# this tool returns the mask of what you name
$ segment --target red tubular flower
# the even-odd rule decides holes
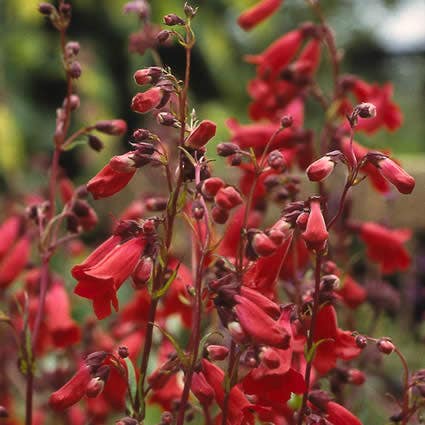
[[[281,5],[284,0],[262,0],[247,10],[242,13],[239,17],[237,21],[238,25],[246,31],[250,30],[276,12]]]
[[[75,266],[72,270],[72,274],[78,283],[74,291],[76,294],[92,300],[94,311],[99,320],[111,314],[111,302],[116,311],[118,308],[118,301],[116,292],[127,278],[131,275],[143,251],[145,242],[141,237],[131,239],[123,243],[119,243],[116,236],[109,239],[94,252],[85,262],[80,265]]]
[[[232,186],[228,186],[225,188],[221,188],[217,193],[214,198],[214,200],[219,207],[226,210],[230,210],[244,202],[239,192]]]
[[[135,173],[136,169],[134,167],[132,171],[126,172],[119,172],[115,170],[108,164],[95,176],[88,182],[87,186],[87,190],[93,195],[94,199],[99,199],[108,197],[113,195],[123,189],[129,182]]]
[[[319,199],[314,198],[310,202],[310,211],[307,223],[306,230],[301,234],[306,243],[308,248],[316,251],[320,251],[325,248],[328,237],[328,233],[324,219],[322,213]]]
[[[16,240],[18,236],[21,224],[21,219],[17,216],[12,216],[4,221],[0,227],[0,261],[4,256],[10,249],[10,248]]]
[[[328,415],[327,420],[333,425],[362,425],[361,421],[349,411],[344,407],[332,401],[327,403],[327,413]]]
[[[317,348],[313,363],[313,365],[320,374],[325,374],[331,369],[335,367],[337,358],[345,360],[352,360],[360,354],[361,350],[357,345],[350,331],[343,331],[337,327],[337,318],[335,309],[330,305],[326,305],[320,309],[317,316],[316,329],[314,336],[314,342],[321,341]]]
[[[0,288],[5,288],[9,286],[18,276],[22,272],[28,261],[30,252],[30,242],[28,236],[23,236],[16,244],[11,247],[9,252],[6,254],[0,263]]]
[[[85,364],[84,364],[68,382],[62,387],[51,395],[49,399],[49,405],[56,410],[63,410],[73,405],[83,398],[86,392],[87,386],[92,378],[91,367]]]
[[[247,61],[258,65],[257,74],[261,77],[270,72],[271,71],[275,75],[287,65],[290,63],[299,49],[304,37],[303,32],[299,29],[287,33],[275,41],[261,54],[248,56],[246,58]]]
[[[389,229],[376,223],[370,222],[364,222],[359,226],[360,236],[365,243],[367,248],[366,255],[373,261],[379,263],[384,274],[394,273],[398,270],[405,270],[410,266],[411,259],[403,244],[412,237],[410,229]]]
[[[209,406],[215,398],[215,394],[213,388],[209,385],[204,376],[202,372],[195,372],[192,377],[191,390],[196,397],[200,402],[203,406]]]
[[[267,313],[254,303],[243,296],[235,295],[234,298],[237,303],[235,307],[234,307],[242,329],[255,343],[267,345],[279,348],[287,348],[289,344],[290,336],[286,330],[270,317]]]
[[[202,120],[199,124],[188,137],[185,143],[186,145],[196,149],[198,149],[202,147],[208,143],[208,141],[214,137],[216,133],[216,124],[209,120]]]
[[[53,342],[56,347],[66,347],[79,341],[80,337],[80,329],[70,316],[70,308],[68,295],[65,289],[61,283],[55,282],[49,289],[46,298],[46,313],[48,320],[46,321],[47,327],[52,337]]]
[[[366,300],[367,294],[366,290],[360,285],[350,276],[346,275],[342,283],[342,287],[336,291],[342,298],[343,302],[349,307],[353,309],[357,308],[361,304]]]
[[[131,109],[138,113],[145,113],[159,106],[163,99],[163,90],[159,87],[154,87],[142,93],[137,93],[133,98],[131,104]]]
[[[388,157],[385,157],[376,161],[376,165],[382,176],[395,186],[400,193],[406,194],[410,194],[413,190],[415,186],[415,179],[411,176],[402,168],[396,163]]]
[[[390,191],[390,187],[388,183],[378,170],[371,162],[367,161],[364,166],[361,167],[360,171],[367,175],[372,185],[378,192],[386,194]],[[354,154],[358,162],[359,162],[368,154],[369,150],[363,146],[356,142],[353,142],[353,146]],[[350,156],[350,141],[348,138],[344,138],[341,143],[341,150],[348,159]]]

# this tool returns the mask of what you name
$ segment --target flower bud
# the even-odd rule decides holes
[[[185,3],[184,8],[184,10],[186,17],[191,18],[193,18],[196,14],[198,9],[193,7],[187,3]]]
[[[278,150],[273,150],[273,151],[269,153],[267,160],[270,167],[275,170],[281,172],[285,169],[286,163],[285,165],[285,160],[283,154]]]
[[[133,137],[136,142],[139,142],[147,140],[151,137],[151,133],[146,129],[136,129],[133,133]]]
[[[286,115],[281,118],[281,127],[284,128],[288,128],[292,126],[293,122],[293,117],[290,115]]]
[[[168,112],[160,112],[157,116],[156,118],[158,123],[162,125],[172,127],[176,127],[176,129],[179,125],[178,121],[172,113]]]
[[[43,2],[39,4],[38,9],[39,12],[44,15],[48,15],[52,14],[55,10],[55,8],[52,4]]]
[[[74,61],[69,65],[68,72],[69,76],[73,79],[77,79],[81,76],[82,72],[81,66],[79,62],[78,61]]]
[[[216,194],[214,199],[216,203],[220,208],[224,209],[229,210],[243,203],[243,200],[239,192],[232,186],[228,186],[225,188],[221,188]]]
[[[67,56],[68,57],[77,56],[80,50],[80,44],[76,41],[70,41],[66,44],[65,49],[65,53]]]
[[[364,349],[367,345],[368,342],[366,337],[362,335],[357,335],[355,339],[356,344],[359,348]]]
[[[229,217],[229,212],[227,209],[223,209],[218,206],[214,206],[211,211],[211,214],[213,221],[219,224],[225,224]]]
[[[144,113],[148,112],[153,109],[158,107],[161,103],[164,95],[162,89],[158,87],[154,87],[142,93],[137,93],[133,98],[131,104],[131,109],[135,112],[140,113]]]
[[[234,143],[228,142],[224,143],[221,143],[217,145],[217,154],[220,156],[225,157],[233,155],[238,152],[240,151],[240,149],[238,145]]]
[[[385,338],[382,338],[378,340],[376,344],[379,351],[384,354],[388,355],[392,353],[395,349],[395,347],[393,343],[389,340]]]
[[[131,276],[132,278],[133,285],[135,289],[140,289],[144,288],[151,277],[153,269],[153,261],[151,257],[145,256],[140,259],[133,272]]]
[[[99,152],[104,148],[104,144],[103,143],[98,137],[91,134],[89,134],[88,137],[88,144],[90,147],[92,149],[97,152]]]
[[[204,216],[204,212],[205,214],[204,208],[201,202],[197,200],[192,203],[191,211],[192,209],[192,216],[197,220],[201,220]]]
[[[243,156],[241,152],[239,152],[235,154],[231,157],[231,160],[230,165],[233,166],[237,166],[241,165],[243,158]]]
[[[359,117],[364,118],[374,118],[376,115],[376,106],[371,103],[362,103],[358,105],[357,105],[355,109],[356,109]]]
[[[170,36],[170,31],[166,30],[161,30],[157,35],[157,39],[159,43],[163,43],[167,41]]]
[[[265,233],[261,232],[255,232],[251,239],[248,233],[248,237],[250,240],[250,246],[258,257],[266,257],[272,255],[277,250],[277,246],[275,244]]]
[[[145,200],[145,204],[148,211],[158,212],[159,211],[163,211],[167,208],[168,198],[162,197],[152,197]]]
[[[134,75],[134,79],[137,84],[140,85],[152,84],[156,84],[162,76],[163,74],[162,68],[158,67],[148,67],[150,68],[141,69],[136,71]]]
[[[121,135],[127,132],[127,125],[125,121],[120,119],[116,119],[114,120],[106,120],[98,121],[95,125],[95,129],[103,133],[110,135]]]
[[[301,230],[305,231],[307,224],[309,216],[309,213],[305,212],[301,212],[303,213],[299,214],[296,220],[296,223],[300,230]]]
[[[310,201],[310,211],[309,216],[307,221],[306,230],[301,234],[306,243],[309,249],[316,251],[322,251],[325,249],[328,237],[328,233],[324,219],[322,213],[320,203],[320,199],[316,198],[312,198]]]
[[[357,369],[350,369],[348,372],[348,379],[349,383],[356,385],[361,385],[365,382],[366,378],[365,374],[361,371]]]
[[[306,173],[310,181],[318,182],[323,180],[327,178],[331,174],[335,167],[335,163],[332,158],[327,155],[315,161],[307,168]]]
[[[224,360],[227,356],[229,352],[229,350],[227,347],[219,345],[209,345],[206,349],[208,353],[210,359],[214,361],[219,361]]]
[[[118,355],[123,359],[127,358],[129,356],[129,352],[128,347],[123,345],[124,346],[119,346],[118,351]]]
[[[225,186],[225,184],[223,180],[217,177],[210,177],[202,182],[201,191],[202,195],[209,199],[215,196],[219,190]]]
[[[170,13],[170,14],[165,15],[163,19],[165,25],[169,26],[180,25],[185,25],[185,21],[174,13]]]
[[[202,120],[199,124],[192,132],[185,141],[185,145],[186,145],[195,149],[198,149],[206,145],[210,139],[214,137],[216,133],[216,124],[209,120]]]
[[[80,104],[80,99],[78,95],[74,94],[73,93],[70,97],[66,96],[63,102],[63,109],[67,110],[66,109],[69,101],[69,103],[71,112],[79,108]]]

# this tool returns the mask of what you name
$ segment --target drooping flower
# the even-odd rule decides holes
[[[366,243],[366,253],[369,259],[380,264],[383,273],[388,274],[393,273],[399,270],[405,270],[410,266],[411,259],[403,244],[411,238],[411,230],[407,229],[390,229],[373,222],[365,222],[356,227],[356,230],[359,231],[360,238]]]
[[[308,248],[316,251],[320,251],[325,248],[328,237],[328,233],[321,209],[320,199],[316,198],[312,198],[310,202],[310,212],[308,217],[306,229],[302,234],[302,236],[308,247]]]
[[[136,112],[141,113],[145,113],[157,107],[161,104],[164,95],[163,90],[159,87],[154,87],[144,92],[138,93],[133,97],[131,104],[131,109]]]
[[[95,250],[82,264],[73,267],[72,272],[73,277],[79,281],[74,291],[78,295],[92,300],[95,314],[100,319],[104,318],[111,314],[111,302],[116,311],[118,308],[118,301],[116,293],[120,287],[131,274],[136,266],[145,246],[145,240],[140,237],[133,238],[122,243],[119,236],[112,236]]]
[[[275,13],[280,6],[284,0],[260,0],[259,2],[247,10],[242,13],[239,17],[237,21],[238,25],[245,30],[248,31],[252,29],[257,25],[266,19],[274,13]]]
[[[8,251],[0,262],[0,288],[5,288],[9,286],[18,276],[22,272],[26,265],[28,261],[30,253],[30,241],[28,236],[24,235],[13,245],[9,247],[10,251]]]
[[[198,149],[202,147],[207,144],[209,140],[210,140],[215,136],[216,132],[216,124],[209,120],[202,120],[199,124],[192,132],[188,137],[185,142],[185,144],[193,148]]]

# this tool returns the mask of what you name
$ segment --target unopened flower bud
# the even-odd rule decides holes
[[[332,158],[326,155],[326,156],[322,157],[310,164],[306,171],[306,173],[310,181],[318,182],[323,180],[327,178],[331,174],[335,167],[335,163]]]
[[[80,50],[80,44],[76,41],[70,41],[66,44],[65,49],[66,54],[68,57],[77,56]]]
[[[209,345],[206,349],[208,353],[210,359],[214,361],[219,361],[224,360],[227,356],[229,352],[229,350],[227,347],[219,345]]]
[[[79,62],[77,61],[73,61],[70,65],[68,69],[68,73],[70,77],[74,79],[78,79],[81,76],[82,72],[81,66]]]
[[[163,211],[167,208],[168,198],[162,197],[152,197],[145,200],[145,204],[148,211],[155,211],[153,212]]]
[[[225,224],[229,217],[229,212],[227,209],[223,209],[218,206],[214,206],[211,211],[211,214],[213,221],[219,224]]]
[[[44,2],[42,3],[40,3],[38,7],[39,12],[44,15],[49,15],[53,13],[55,9],[55,8],[52,4]]]
[[[178,121],[172,113],[168,112],[160,112],[157,116],[157,122],[162,125],[172,127],[178,127]]]
[[[192,132],[185,141],[185,145],[195,149],[198,149],[204,146],[215,136],[216,132],[216,124],[209,120],[202,120],[199,124]]]
[[[110,135],[120,135],[124,134],[127,130],[127,125],[125,121],[120,119],[115,119],[113,120],[106,120],[98,121],[95,125],[95,129],[103,133]]]
[[[161,30],[157,35],[157,39],[159,43],[163,43],[167,41],[170,36],[170,31],[166,30]]]
[[[163,19],[165,25],[169,26],[180,25],[185,25],[185,21],[177,15],[173,13],[172,13],[165,15]]]
[[[258,257],[266,257],[272,255],[277,250],[277,246],[275,244],[265,233],[261,232],[255,232],[251,238],[248,234],[250,241],[250,246],[254,252]]]
[[[268,158],[267,157],[268,164],[271,168],[280,172],[282,172],[285,168],[285,160],[283,154],[278,150],[273,150],[273,151],[269,153]]]
[[[355,338],[356,345],[360,348],[363,349],[367,346],[368,342],[367,338],[365,336],[361,335],[357,335]]]
[[[374,118],[376,115],[376,106],[371,103],[362,103],[358,105],[357,105],[355,109],[357,110],[358,115],[362,118]]]
[[[246,335],[241,326],[238,322],[234,321],[230,322],[227,326],[229,332],[232,337],[236,342],[241,343],[246,339]]]
[[[163,72],[162,68],[158,67],[148,67],[150,68],[141,69],[136,71],[134,75],[134,79],[136,83],[140,85],[151,84],[156,84],[162,76]]]
[[[243,157],[242,152],[241,154],[240,152],[235,154],[231,157],[231,161],[230,165],[233,166],[238,166],[242,163]]]
[[[226,157],[234,154],[240,151],[240,149],[238,145],[234,143],[228,142],[224,143],[221,143],[217,145],[217,153],[219,156]]]
[[[306,228],[308,220],[309,214],[310,213],[305,212],[301,212],[303,213],[299,214],[296,220],[296,223],[299,228],[304,231]]]
[[[91,379],[87,386],[86,391],[86,396],[92,398],[96,397],[103,391],[104,387],[104,381],[98,377],[96,377]]]
[[[88,136],[88,144],[90,147],[92,149],[97,152],[99,152],[104,148],[104,144],[103,143],[97,136],[90,134]]]
[[[393,343],[389,340],[385,338],[382,338],[378,340],[376,344],[379,351],[387,355],[391,354],[395,349],[395,347]]]
[[[281,118],[281,127],[286,128],[291,127],[293,123],[293,117],[290,115],[286,115]]]
[[[204,216],[205,210],[204,212],[204,208],[201,202],[199,201],[194,201],[192,205],[192,213],[193,217],[197,220],[201,220]]]
[[[129,352],[128,347],[123,345],[124,346],[119,346],[118,351],[118,355],[123,359],[127,358],[129,356]]]
[[[208,199],[210,199],[216,195],[219,190],[225,186],[225,184],[223,180],[217,177],[212,177],[207,179],[202,182],[201,191],[202,195],[206,197]]]
[[[348,372],[348,379],[349,383],[356,385],[361,385],[365,382],[366,378],[365,374],[361,371],[357,369],[350,369]]]
[[[243,203],[243,200],[239,192],[232,186],[229,186],[225,188],[221,188],[217,193],[214,198],[215,202],[220,208],[229,210]]]
[[[154,220],[150,219],[144,221],[141,227],[143,232],[143,233],[148,235],[153,234],[156,230],[156,225]]]
[[[265,178],[264,183],[263,183],[267,191],[271,191],[274,188],[280,184],[280,178],[278,175],[272,174]]]
[[[140,259],[133,272],[131,276],[133,284],[135,289],[140,289],[144,288],[151,277],[153,269],[153,261],[151,257],[145,256]]]
[[[150,137],[151,133],[146,129],[136,129],[133,133],[133,138],[134,138],[136,142],[140,142],[146,140]]]
[[[70,110],[73,111],[79,108],[80,104],[80,99],[78,95],[74,94],[73,94],[70,96],[65,98],[63,102],[63,108],[65,111],[68,105],[68,102],[69,100]]]
[[[187,3],[185,3],[184,8],[184,10],[186,17],[191,18],[193,18],[196,14],[198,9],[193,7]]]
[[[134,112],[141,113],[145,113],[155,108],[159,107],[163,100],[164,94],[160,87],[154,87],[142,93],[137,93],[133,98],[131,104],[131,108]]]

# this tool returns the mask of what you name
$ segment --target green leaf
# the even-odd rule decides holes
[[[168,289],[175,279],[176,277],[181,263],[179,263],[176,268],[168,279],[166,283],[158,290],[153,293],[152,295],[153,299],[157,299],[161,297],[166,293]]]
[[[181,348],[175,338],[169,333],[160,326],[152,322],[153,326],[154,326],[158,328],[162,333],[172,344],[176,352],[179,359],[184,366],[187,366],[188,362],[188,358],[187,356]]]
[[[131,406],[131,410],[130,414],[134,413],[133,412],[134,401],[136,398],[138,386],[137,387],[137,382],[136,375],[132,361],[128,357],[124,359],[127,367],[128,375],[128,387],[129,395]]]
[[[307,362],[309,362],[313,360],[316,353],[317,347],[324,342],[330,341],[334,341],[334,339],[330,338],[325,338],[315,342],[314,342],[312,346],[308,352],[305,349],[305,358]]]

